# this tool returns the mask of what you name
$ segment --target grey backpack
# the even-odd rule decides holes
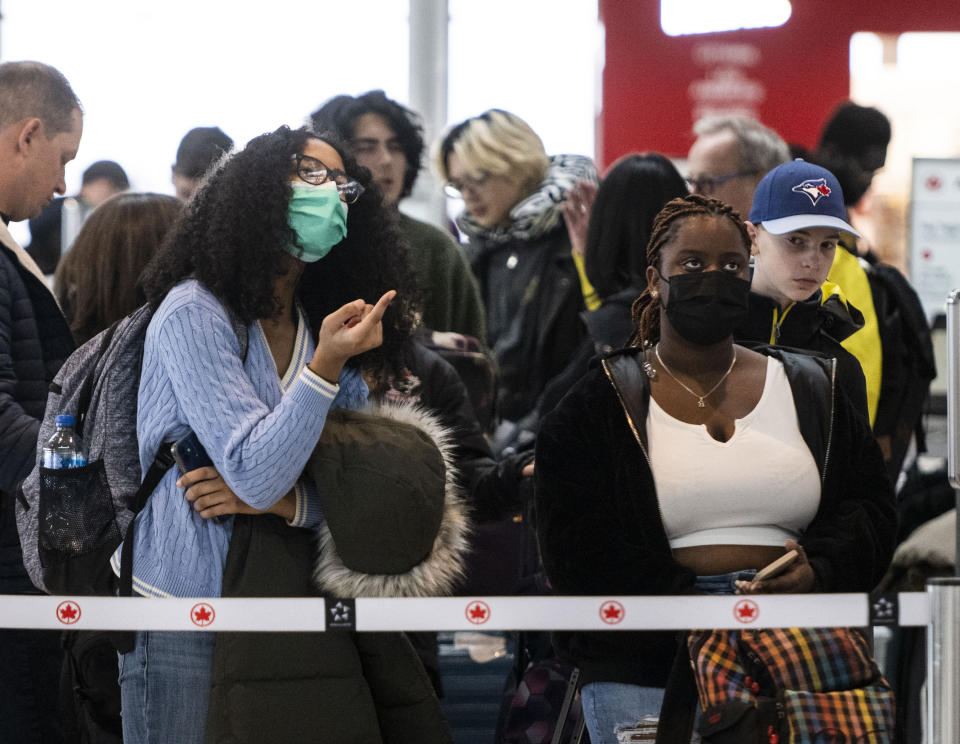
[[[25,566],[34,585],[53,594],[113,595],[118,587],[108,561],[123,539],[119,593],[126,596],[132,595],[132,521],[173,462],[168,443],[162,446],[145,474],[141,472],[137,434],[137,406],[144,340],[153,313],[147,304],[117,322],[77,349],[66,361],[51,384],[38,441],[37,464],[19,488],[16,514]],[[88,464],[70,469],[49,469],[41,466],[42,446],[55,432],[55,419],[58,414],[74,414],[77,434],[84,440]],[[240,342],[241,356],[245,358],[248,341],[246,326],[227,312]]]

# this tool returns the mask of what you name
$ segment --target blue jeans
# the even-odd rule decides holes
[[[215,635],[211,632],[137,632],[134,651],[120,656],[120,680],[124,744],[204,744],[212,672],[212,660]]]
[[[597,682],[585,685],[581,693],[584,715],[591,741],[595,744],[618,744],[617,733],[625,729],[634,728],[645,716],[658,717],[664,696],[663,688],[647,687],[624,683]],[[717,575],[697,576],[695,587],[697,594],[726,595],[735,593],[735,580],[751,580],[756,574],[755,570],[750,569]]]
[[[645,717],[657,719],[663,700],[665,689],[623,683],[597,682],[585,685],[582,689],[581,696],[585,721],[589,733],[591,744],[618,744],[619,740],[617,734],[633,728]]]
[[[715,595],[730,595],[736,593],[736,588],[735,581],[740,580],[749,581],[753,579],[757,572],[755,569],[748,569],[724,574],[703,576],[698,576],[695,584],[696,592],[700,594]]]

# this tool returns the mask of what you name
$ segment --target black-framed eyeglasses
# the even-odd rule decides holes
[[[715,176],[685,177],[684,180],[692,192],[708,196],[714,193],[719,186],[731,180],[741,177],[756,175],[758,172],[753,169],[748,171],[741,171]]]
[[[310,156],[301,154],[293,156],[296,166],[297,176],[303,181],[312,185],[319,185],[332,180],[335,184],[341,199],[348,204],[354,204],[366,189],[350,177],[342,170],[329,168],[319,160]]]
[[[458,180],[450,179],[442,186],[447,197],[457,199],[462,199],[464,190],[475,192],[485,184],[489,177],[489,173],[482,173],[479,178],[472,178],[468,177]]]

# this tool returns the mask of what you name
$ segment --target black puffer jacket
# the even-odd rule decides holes
[[[675,561],[659,513],[656,491],[648,460],[630,428],[614,387],[599,368],[586,375],[544,420],[537,442],[536,495],[539,540],[546,572],[558,593],[570,595],[673,595],[693,593],[695,574]],[[770,349],[766,350],[783,363],[796,405],[800,430],[822,475],[820,508],[800,540],[815,572],[817,592],[865,592],[873,588],[884,574],[895,546],[896,522],[893,491],[882,463],[882,456],[865,419],[855,412],[834,381],[833,361]],[[554,647],[581,669],[584,683],[608,681],[663,687],[675,654],[675,633],[555,633]],[[641,404],[636,429],[646,448],[646,417],[650,388],[645,374],[635,374]]]
[[[47,398],[48,385],[74,347],[72,336],[55,300],[43,282],[21,264],[9,244],[13,242],[5,227],[0,226],[0,492],[11,494],[17,483],[27,475],[35,463],[38,433]]]

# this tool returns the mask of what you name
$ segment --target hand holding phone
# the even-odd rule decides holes
[[[752,581],[757,582],[773,578],[782,574],[799,559],[799,552],[796,550],[790,550],[782,556],[759,570]]]
[[[184,474],[203,467],[212,467],[213,463],[194,432],[190,431],[187,435],[179,439],[171,445],[171,452],[180,470]]]

